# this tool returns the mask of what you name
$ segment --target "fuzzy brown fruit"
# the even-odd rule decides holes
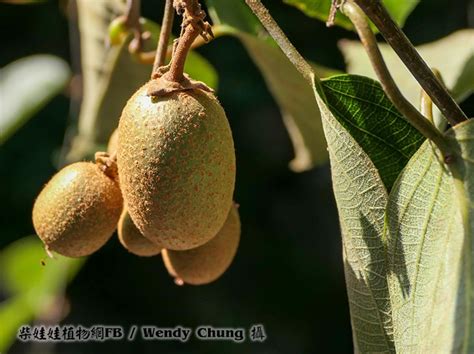
[[[170,275],[176,278],[178,283],[185,283],[195,285],[200,285],[209,283],[220,277],[227,269],[230,265],[236,253],[240,238],[240,221],[237,206],[231,208],[226,221],[222,228],[212,240],[205,244],[197,248],[185,251],[162,250],[162,254],[165,265]]]
[[[123,202],[118,183],[104,173],[97,164],[89,162],[77,162],[64,168],[54,175],[41,192],[35,202],[33,209],[33,223],[37,233],[48,249],[69,257],[78,257],[90,255],[104,245],[112,235],[114,231],[121,212]]]
[[[174,92],[164,96],[152,97],[147,94],[151,81],[139,89],[130,99],[124,109],[119,124],[119,135],[117,156],[120,185],[130,214],[140,232],[152,241],[169,249],[184,250],[197,247],[212,239],[223,225],[231,206],[235,180],[235,156],[233,140],[229,125],[223,109],[213,94],[197,89],[180,92]]]
[[[130,217],[125,207],[121,215],[117,228],[119,240],[122,245],[130,252],[136,255],[141,256],[147,257],[157,255],[161,252],[162,247],[153,243],[142,235],[135,225],[133,221]]]

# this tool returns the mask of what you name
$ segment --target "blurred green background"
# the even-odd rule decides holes
[[[219,75],[218,96],[228,115],[235,140],[238,166],[235,199],[241,205],[242,237],[237,257],[229,270],[216,283],[199,287],[175,285],[165,270],[160,257],[140,258],[126,252],[115,237],[102,249],[88,259],[66,291],[61,324],[105,324],[126,326],[148,324],[162,327],[211,325],[217,327],[249,327],[256,322],[264,324],[268,338],[264,343],[203,342],[192,339],[187,343],[168,341],[134,341],[44,344],[16,343],[10,349],[11,353],[243,353],[352,353],[349,312],[345,290],[338,220],[331,188],[330,172],[327,165],[302,173],[291,172],[287,166],[293,155],[292,146],[276,105],[259,72],[238,40],[224,36],[197,50],[213,64]],[[63,143],[66,129],[75,120],[76,108],[70,104],[70,90],[65,90],[38,113],[0,148],[0,250],[20,238],[34,233],[31,221],[31,211],[34,199],[44,184],[56,171],[55,165]],[[72,55],[65,1],[48,1],[32,5],[0,4],[0,67],[25,56],[38,53],[59,55],[77,69],[78,58]],[[327,29],[325,25],[278,1],[265,1],[268,7],[298,49],[309,59],[329,67],[344,70],[344,62],[336,42],[342,38],[356,39],[354,33],[338,28]],[[433,41],[458,29],[474,26],[473,2],[468,0],[422,0],[403,27],[409,38],[416,44]],[[162,15],[161,1],[142,0],[142,15],[159,23]],[[472,96],[461,105],[467,112],[474,112],[474,100]],[[10,295],[0,280],[0,302]],[[44,320],[59,305],[45,309]],[[37,268],[42,267],[38,257]]]

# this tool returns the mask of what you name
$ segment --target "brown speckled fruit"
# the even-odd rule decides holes
[[[184,250],[198,247],[213,238],[223,225],[231,206],[236,173],[234,145],[229,125],[223,109],[213,94],[198,89],[171,93],[165,96],[151,97],[147,95],[149,82],[139,89],[130,99],[124,109],[120,120],[117,162],[121,188],[129,212],[137,227],[148,239],[169,249]]]
[[[87,162],[78,162],[65,167],[54,176],[43,189],[35,202],[33,209],[33,223],[37,233],[48,249],[69,257],[78,257],[90,255],[104,245],[113,233],[120,215],[123,203],[118,183],[104,173],[95,163]]]
[[[110,154],[112,154],[116,152],[117,151],[118,139],[118,129],[115,129],[111,135],[110,135],[107,147],[107,152]]]
[[[124,208],[117,227],[118,235],[120,243],[130,252],[136,255],[145,257],[157,255],[161,252],[162,247],[153,243],[142,235],[135,225],[133,221],[130,217],[126,209]]]
[[[195,285],[200,285],[209,283],[220,277],[230,265],[236,253],[240,237],[240,221],[238,211],[236,207],[232,207],[229,213],[226,221],[223,227],[213,239],[207,243],[197,248],[185,251],[162,250],[162,254],[165,265],[168,271],[177,281],[177,283],[185,283]]]

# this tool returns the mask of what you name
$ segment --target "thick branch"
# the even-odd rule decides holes
[[[453,126],[463,121],[467,120],[467,117],[454,100],[443,85],[437,79],[406,36],[392,19],[379,0],[354,0],[376,26],[384,37],[419,83],[431,98],[442,113]]]
[[[367,20],[364,14],[355,3],[350,1],[345,3],[342,8],[343,13],[348,16],[354,25],[364,47],[367,53],[378,78],[386,94],[395,106],[411,124],[421,132],[425,136],[435,143],[445,155],[448,155],[450,150],[443,135],[402,95],[392,77],[384,61],[376,40],[375,36],[370,28]]]

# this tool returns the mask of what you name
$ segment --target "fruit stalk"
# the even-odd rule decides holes
[[[169,71],[165,74],[167,81],[177,82],[181,82],[183,79],[184,66],[187,55],[195,39],[200,35],[206,40],[210,37],[212,38],[213,36],[209,23],[203,21],[206,15],[197,0],[174,0],[173,4],[178,14],[183,14],[182,28],[182,32],[174,51],[171,61]]]
[[[169,73],[167,76],[168,80],[178,82],[182,81],[183,75],[185,62],[187,54],[194,40],[198,35],[198,31],[189,24],[184,33],[180,38],[177,46],[175,51],[173,55]]]

